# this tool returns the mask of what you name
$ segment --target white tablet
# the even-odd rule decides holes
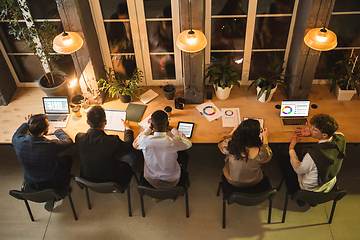
[[[191,138],[192,136],[193,131],[194,127],[195,124],[191,122],[187,122],[179,121],[178,123],[177,130],[183,133],[184,133],[187,138]]]

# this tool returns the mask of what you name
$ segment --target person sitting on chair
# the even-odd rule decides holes
[[[282,157],[279,162],[290,195],[301,189],[309,191],[320,192],[329,192],[335,186],[336,180],[336,176],[340,170],[345,155],[346,145],[346,140],[343,134],[335,131],[338,129],[338,124],[333,117],[326,114],[317,114],[310,119],[311,128],[307,123],[307,127],[294,132],[294,135],[289,146],[289,155]],[[294,149],[296,144],[302,139],[299,137],[311,137],[319,140],[318,144],[314,145],[307,149],[304,156],[301,161]],[[298,202],[299,205],[304,205],[304,203]]]
[[[178,183],[182,172],[185,173],[189,156],[184,150],[188,149],[193,145],[188,138],[181,132],[176,129],[169,126],[168,116],[163,110],[156,110],[151,116],[151,125],[144,131],[138,135],[133,144],[134,148],[137,149],[142,150],[144,157],[144,177],[154,188],[168,188],[176,186]]]
[[[223,169],[223,173],[228,183],[238,188],[246,188],[251,187],[256,188],[263,178],[263,172],[261,168],[261,165],[271,160],[272,156],[272,151],[268,145],[268,132],[267,128],[261,129],[259,120],[249,119],[244,121],[238,126],[234,127],[233,131],[222,139],[218,144],[218,146],[221,152],[226,155],[225,161],[225,165]],[[263,136],[263,142],[260,138],[260,132]],[[261,188],[260,184],[259,189]]]
[[[136,162],[136,154],[133,152],[132,143],[134,139],[133,132],[130,128],[129,120],[123,122],[125,127],[124,138],[124,142],[116,135],[108,135],[103,131],[107,122],[104,109],[100,106],[94,106],[87,112],[87,122],[90,128],[86,133],[78,133],[76,136],[75,141],[80,157],[82,163],[80,176],[88,180],[94,182],[115,182],[122,186],[131,180],[132,174],[132,168]]]
[[[67,155],[61,157],[57,155],[74,145],[73,142],[69,135],[65,133],[62,129],[56,129],[50,125],[46,114],[37,114],[35,115],[30,115],[24,120],[28,120],[19,127],[12,137],[12,144],[16,152],[18,158],[24,169],[24,179],[26,184],[36,189],[40,190],[49,189],[47,188],[57,189],[69,179],[73,159]],[[51,211],[54,206],[55,199],[45,203],[45,210]],[[58,139],[51,140],[46,138],[45,135],[49,135],[54,134]]]

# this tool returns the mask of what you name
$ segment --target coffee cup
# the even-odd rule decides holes
[[[167,106],[164,108],[164,110],[168,115],[169,118],[171,116],[172,108],[173,107]]]
[[[78,117],[82,117],[80,110],[82,108],[80,106],[76,106],[72,109],[73,113],[76,113],[74,114]]]

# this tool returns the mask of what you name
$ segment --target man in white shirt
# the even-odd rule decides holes
[[[311,128],[309,125],[305,128],[295,132],[289,147],[289,156],[285,156],[280,159],[279,163],[287,185],[291,194],[300,189],[317,192],[329,192],[334,186],[336,182],[336,176],[340,170],[342,162],[345,156],[346,142],[344,135],[341,133],[334,132],[338,129],[338,125],[334,118],[325,114],[317,114],[310,119]],[[306,150],[303,159],[300,161],[297,154],[294,149],[295,145],[302,139],[299,137],[308,137],[310,136],[319,140],[318,144],[312,146]]]
[[[142,150],[144,157],[144,177],[150,184],[156,188],[167,188],[176,186],[178,183],[181,175],[181,171],[185,172],[187,164],[189,158],[187,153],[182,151],[189,149],[192,145],[189,139],[187,139],[185,135],[169,125],[168,116],[163,110],[156,110],[151,116],[151,126],[141,133],[138,136],[133,143],[133,147],[136,149]]]

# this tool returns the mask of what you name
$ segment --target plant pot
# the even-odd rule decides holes
[[[121,101],[121,102],[125,103],[129,103],[131,100],[131,96],[127,95],[124,95],[120,94],[119,97]]]
[[[174,98],[176,89],[172,90],[174,91],[169,92],[164,90],[163,93],[164,91],[165,97],[168,101],[169,100],[173,100]]]
[[[343,90],[338,86],[336,86],[335,93],[337,97],[337,100],[342,101],[350,101],[354,95],[355,93],[356,95],[356,91],[355,89],[353,90]]]
[[[222,88],[218,86],[217,91],[214,84],[214,86],[216,97],[220,100],[227,100],[225,99],[229,98],[230,93],[232,88],[234,87],[232,85],[230,88],[226,87],[227,88],[223,89]]]
[[[268,99],[265,101],[267,90],[264,91],[262,95],[258,100],[259,101],[264,103],[267,102],[271,101],[272,97],[275,92],[277,88],[277,84],[276,87],[271,89],[271,91]],[[257,87],[257,96],[261,90],[261,88],[259,87]]]
[[[41,90],[48,96],[68,96],[68,88],[67,84],[68,82],[66,76],[66,74],[62,72],[53,72],[53,75],[55,79],[55,85],[53,88],[52,86],[48,86],[48,81],[44,74],[39,80],[38,83]],[[50,72],[46,74],[51,78]]]

